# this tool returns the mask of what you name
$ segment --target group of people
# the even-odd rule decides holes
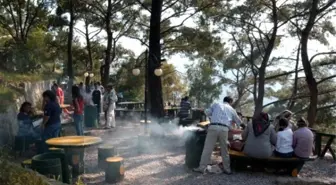
[[[244,142],[245,140],[243,152],[249,156],[253,157],[262,158],[267,158],[273,155],[278,157],[287,158],[296,157],[306,159],[312,154],[313,148],[314,136],[312,132],[308,127],[308,122],[302,117],[298,119],[296,125],[291,123],[291,119],[292,113],[289,111],[285,111],[278,116],[273,124],[270,123],[269,115],[263,112],[256,118],[252,120],[252,123],[248,124],[242,135]]]
[[[47,146],[45,146],[45,141],[51,138],[57,137],[60,135],[61,127],[61,119],[62,111],[61,107],[64,103],[64,94],[62,89],[56,82],[52,86],[51,90],[47,90],[42,94],[43,102],[42,106],[43,114],[42,122],[38,125],[34,124],[32,117],[33,116],[32,107],[32,103],[28,102],[24,102],[21,106],[17,116],[18,128],[17,136],[26,137],[36,141],[42,140],[43,150],[47,150]],[[106,128],[110,128],[115,127],[115,123],[114,110],[116,106],[115,104],[118,100],[118,98],[112,84],[107,85],[105,93],[99,84],[99,83],[95,83],[95,89],[91,93],[90,99],[98,108],[97,119],[100,120],[100,110],[102,105],[105,116],[104,115]],[[84,107],[86,103],[81,84],[72,86],[72,104],[71,108],[73,113],[66,109],[63,110],[65,114],[72,114],[73,120],[74,121],[77,135],[84,135]],[[104,103],[101,103],[102,99]]]
[[[42,93],[43,101],[43,117],[42,122],[38,125],[34,125],[31,117],[32,115],[32,104],[29,102],[25,102],[21,105],[20,110],[17,116],[18,124],[18,131],[17,136],[25,137],[29,138],[33,141],[41,140],[41,146],[40,151],[47,151],[48,147],[46,146],[45,141],[51,138],[58,137],[61,129],[61,115],[62,111],[59,105],[59,100],[54,92],[50,90],[48,90]]]
[[[309,158],[312,152],[314,136],[312,132],[308,127],[307,121],[302,117],[297,121],[296,126],[291,122],[292,113],[287,110],[281,113],[272,124],[270,120],[270,116],[267,113],[263,112],[253,118],[252,121],[244,125],[242,133],[242,141],[240,141],[241,147],[230,149],[242,151],[245,155],[256,158],[268,158],[274,155],[274,156],[287,158],[296,157],[304,159]],[[228,140],[230,132],[234,130],[238,127],[243,126],[241,118],[232,106],[233,100],[231,97],[224,97],[224,103],[215,103],[209,109],[205,111],[210,119],[210,121],[200,163],[198,168],[194,169],[194,171],[204,173],[211,162],[211,158],[212,152],[217,141],[220,143],[220,151],[223,162],[223,172],[227,174],[231,174],[230,161],[230,157],[228,151]]]

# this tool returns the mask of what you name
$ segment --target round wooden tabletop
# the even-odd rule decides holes
[[[110,163],[123,161],[123,158],[118,156],[114,156],[116,157],[110,157],[106,159],[106,162],[110,162]]]
[[[64,104],[60,105],[60,107],[61,109],[68,108],[71,106],[68,104]]]
[[[84,136],[67,136],[63,137],[59,137],[50,139],[45,142],[49,145],[49,146],[63,148],[67,148],[86,147],[99,144],[103,141],[102,140],[100,137]]]

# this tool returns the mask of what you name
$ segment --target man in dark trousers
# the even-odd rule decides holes
[[[101,98],[102,94],[100,88],[100,87],[97,82],[96,84],[95,82],[94,86],[95,88],[93,92],[92,93],[92,99],[93,103],[97,106],[97,118],[98,124],[100,124],[100,120],[101,104]]]

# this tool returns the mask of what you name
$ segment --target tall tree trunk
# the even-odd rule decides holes
[[[272,0],[272,14],[273,28],[271,37],[268,42],[263,58],[262,63],[259,69],[258,88],[258,93],[257,102],[255,102],[255,109],[254,114],[255,116],[261,113],[263,109],[263,102],[265,91],[265,79],[267,63],[268,63],[269,59],[274,48],[275,43],[277,35],[278,27],[278,20],[277,9],[276,0]]]
[[[162,95],[162,87],[161,78],[156,76],[154,73],[155,69],[160,67],[161,63],[161,50],[160,41],[161,37],[160,32],[161,15],[162,11],[163,0],[153,0],[152,3],[150,23],[149,51],[149,56],[147,72],[148,78],[148,97],[150,104],[150,111],[151,115],[155,118],[160,118],[164,116],[164,109]]]
[[[301,53],[302,63],[304,71],[306,77],[306,81],[310,92],[310,102],[308,112],[308,121],[311,127],[315,124],[315,120],[317,112],[318,92],[316,80],[314,77],[308,55],[308,41],[310,33],[315,23],[316,18],[318,13],[318,4],[319,0],[313,0],[311,6],[309,18],[305,28],[302,30],[301,37]]]
[[[85,21],[85,33],[86,43],[86,47],[88,54],[88,63],[86,65],[86,70],[91,72],[92,74],[93,66],[93,62],[92,58],[91,45],[89,31],[89,25],[87,19]],[[86,85],[88,86],[90,82],[90,77],[89,75],[86,79]]]
[[[67,70],[69,78],[69,89],[71,89],[71,87],[73,84],[74,77],[73,68],[72,48],[73,32],[74,22],[75,16],[74,18],[74,13],[73,0],[69,0],[69,9],[70,17],[69,28],[67,48],[68,62],[67,66]]]
[[[105,20],[105,29],[107,33],[107,48],[105,51],[105,61],[103,71],[103,75],[101,80],[103,85],[105,86],[108,84],[110,71],[111,55],[112,48],[113,34],[111,30],[110,20],[111,18],[112,4],[112,0],[108,0],[107,3],[107,8]]]
[[[290,101],[288,103],[287,108],[288,110],[292,110],[296,102],[296,98],[295,98],[297,94],[298,82],[298,75],[299,71],[298,70],[300,58],[300,55],[301,43],[300,43],[297,50],[297,55],[295,69],[295,73],[293,89]]]

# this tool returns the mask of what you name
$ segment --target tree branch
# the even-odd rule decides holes
[[[329,0],[329,2],[324,5],[324,6],[319,9],[318,8],[317,14],[319,14],[323,12],[331,6],[336,2],[336,0]]]
[[[139,38],[135,36],[128,35],[125,37],[129,37],[129,38],[137,40],[141,42],[141,44],[147,46],[145,47],[149,47],[149,46],[146,42]]]
[[[331,79],[336,78],[336,75],[334,75],[324,78],[317,82],[317,86],[318,85],[322,83]]]
[[[322,111],[322,110],[331,108],[336,107],[336,104],[331,104],[333,105],[329,105],[320,107],[317,108],[317,111]],[[305,111],[310,107],[305,107],[305,108],[301,110],[294,113],[295,114],[297,114]]]
[[[328,52],[324,52],[318,53],[312,56],[309,62],[311,63],[314,59],[316,57],[322,55],[331,55],[336,54],[336,51],[332,51]]]
[[[184,25],[184,24],[187,20],[203,10],[212,6],[213,4],[214,3],[210,3],[196,10],[195,11],[195,12],[186,17],[180,24],[173,26],[164,31],[159,34],[164,35],[166,34],[166,33],[171,31],[183,25]]]
[[[162,10],[162,14],[164,12],[175,5],[176,3],[180,1],[181,0],[177,0],[172,3],[168,5],[167,6],[167,7]],[[168,3],[167,2],[167,4],[168,4]],[[164,5],[163,4],[163,6],[164,6]]]
[[[293,99],[298,99],[309,98],[310,96],[310,94],[305,94],[307,95],[299,95],[295,97],[292,97],[279,100],[274,101],[269,103],[265,105],[263,105],[263,108],[267,107],[276,103],[284,102],[292,99],[295,100]],[[323,92],[321,92],[317,95],[322,95],[334,92],[336,91],[336,89],[330,89],[332,90],[327,90]]]
[[[140,1],[142,0],[134,0],[140,4],[140,6],[146,10],[151,13],[151,11],[145,4]]]
[[[280,77],[289,75],[293,73],[295,73],[295,71],[290,71],[286,72],[279,74],[271,76],[266,77],[265,80],[270,80]],[[312,65],[312,67],[319,67],[329,65],[335,64],[335,61],[330,61],[332,62],[326,62],[315,65]],[[298,69],[297,72],[300,72],[304,70],[303,67],[302,69]]]

